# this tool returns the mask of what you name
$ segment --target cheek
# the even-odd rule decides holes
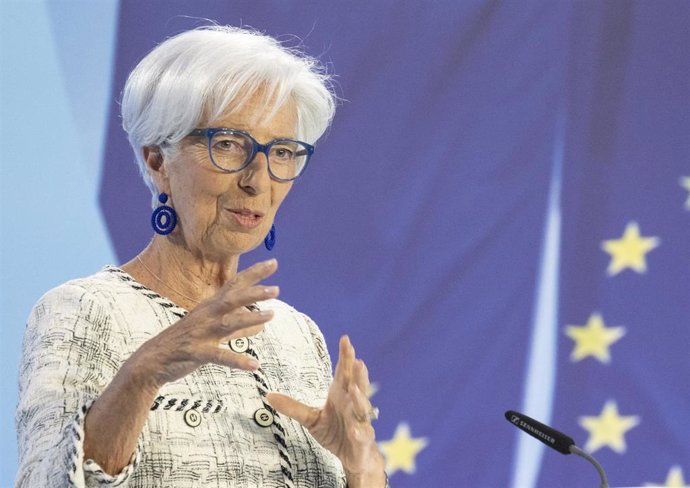
[[[191,229],[199,230],[212,224],[218,218],[218,206],[219,196],[223,193],[221,188],[216,188],[217,184],[215,185],[208,181],[203,181],[198,178],[188,178],[178,191],[179,193],[176,199],[184,224]]]
[[[287,183],[273,182],[272,186],[271,199],[271,206],[276,212],[290,191],[292,187],[293,182]]]

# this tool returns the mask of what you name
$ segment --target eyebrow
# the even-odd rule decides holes
[[[242,124],[237,124],[233,125],[217,125],[213,128],[219,128],[240,130],[249,134],[254,137],[253,131],[246,126]],[[279,136],[274,136],[269,140],[279,140],[283,139],[294,140],[298,140],[296,135],[277,135]],[[209,125],[208,128],[213,127]]]

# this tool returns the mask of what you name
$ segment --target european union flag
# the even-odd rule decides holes
[[[393,487],[443,486],[512,487],[594,486],[597,474],[581,460],[545,451],[535,440],[515,431],[502,419],[504,410],[518,409],[569,434],[606,467],[612,485],[687,485],[690,479],[690,96],[690,2],[550,2],[323,2],[290,0],[260,3],[193,2],[178,11],[167,2],[121,2],[113,100],[130,69],[156,41],[191,26],[186,16],[212,18],[221,23],[250,25],[290,41],[290,33],[302,37],[309,51],[334,68],[343,102],[329,135],[320,142],[304,180],[295,185],[277,221],[276,255],[282,265],[278,280],[286,300],[313,317],[325,333],[333,353],[339,334],[350,334],[376,385],[370,400],[382,410],[376,429]],[[137,182],[138,178],[113,105],[101,200],[115,246],[124,261],[150,238],[145,218],[131,228],[151,197]],[[140,22],[164,17],[166,22]]]

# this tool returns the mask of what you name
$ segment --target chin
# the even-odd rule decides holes
[[[233,234],[229,239],[225,240],[223,245],[219,247],[224,254],[243,254],[253,250],[260,246],[263,242],[265,236],[259,237],[255,235],[245,234]]]

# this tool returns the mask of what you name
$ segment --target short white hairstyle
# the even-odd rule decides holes
[[[143,155],[143,147],[172,147],[180,141],[202,122],[216,119],[225,112],[238,110],[258,92],[263,95],[266,110],[272,115],[289,100],[295,104],[298,118],[297,137],[313,145],[323,134],[333,119],[337,97],[334,93],[331,76],[318,60],[295,49],[286,47],[274,38],[251,29],[213,25],[187,31],[165,40],[142,59],[129,76],[124,89],[121,106],[123,126],[136,157],[140,171],[155,200],[157,190],[147,170]]]

